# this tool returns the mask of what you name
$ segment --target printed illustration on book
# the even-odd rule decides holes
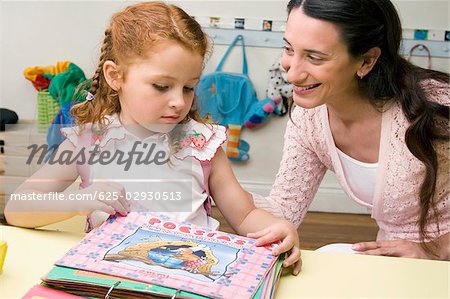
[[[237,258],[240,249],[216,243],[200,242],[187,238],[181,238],[163,233],[150,231],[140,227],[135,233],[129,236],[116,246],[110,249],[103,258],[103,260],[127,264],[147,270],[152,271],[156,271],[169,274],[178,274],[202,281],[214,281],[222,276],[227,274],[227,269]]]

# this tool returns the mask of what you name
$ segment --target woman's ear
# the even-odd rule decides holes
[[[107,83],[113,90],[118,91],[121,87],[122,81],[122,77],[121,73],[117,64],[110,60],[107,60],[103,65],[103,72],[105,79]]]
[[[360,67],[357,71],[357,76],[362,79],[364,77],[372,70],[381,54],[381,49],[378,47],[373,47],[364,54],[362,58],[362,63]]]

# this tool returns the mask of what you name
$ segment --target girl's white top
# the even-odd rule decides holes
[[[92,125],[86,125],[81,131],[79,127],[64,128],[60,130],[76,148],[76,152],[84,151],[85,162],[92,160],[77,167],[82,180],[80,188],[84,188],[96,182],[112,181],[122,184],[132,211],[148,211],[165,213],[179,221],[186,221],[197,225],[214,229],[218,228],[218,221],[208,216],[203,205],[208,197],[204,182],[204,174],[201,161],[211,161],[219,148],[226,140],[226,128],[218,125],[204,124],[191,120],[181,126],[181,136],[178,141],[182,149],[174,154],[170,154],[169,133],[156,133],[144,139],[139,138],[129,131],[121,124],[117,115],[107,116],[109,124],[106,129],[99,133],[94,130]],[[108,213],[96,211],[90,215],[88,222],[90,226],[96,226],[108,218]],[[112,198],[118,194],[106,193],[97,193],[95,198],[107,200]],[[93,156],[88,152],[99,149]]]

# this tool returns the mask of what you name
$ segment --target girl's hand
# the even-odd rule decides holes
[[[421,259],[427,259],[431,258],[423,249],[419,243],[403,240],[386,240],[382,241],[366,242],[357,243],[352,246],[352,249],[362,254],[369,255],[387,256],[398,257],[416,258]]]
[[[299,239],[297,231],[292,223],[286,220],[278,220],[268,227],[257,232],[247,234],[247,237],[253,238],[257,238],[255,245],[258,246],[262,246],[279,241],[282,242],[271,252],[275,255],[290,251],[289,256],[284,261],[282,266],[287,267],[294,265],[294,268],[291,274],[296,275],[300,272],[302,264],[299,243]]]
[[[102,211],[112,215],[118,213],[122,216],[126,216],[130,210],[130,205],[126,199],[124,187],[121,184],[110,181],[105,182],[96,182],[76,193],[82,194],[82,204],[77,206],[79,213],[83,215],[87,215],[96,210]]]

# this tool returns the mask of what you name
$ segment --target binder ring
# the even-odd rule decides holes
[[[180,290],[176,290],[176,291],[172,297],[170,298],[172,299],[176,299],[176,296],[182,291]]]
[[[122,281],[116,281],[110,288],[106,294],[104,298],[105,299],[109,299],[109,297],[114,288],[118,286],[121,282]]]

